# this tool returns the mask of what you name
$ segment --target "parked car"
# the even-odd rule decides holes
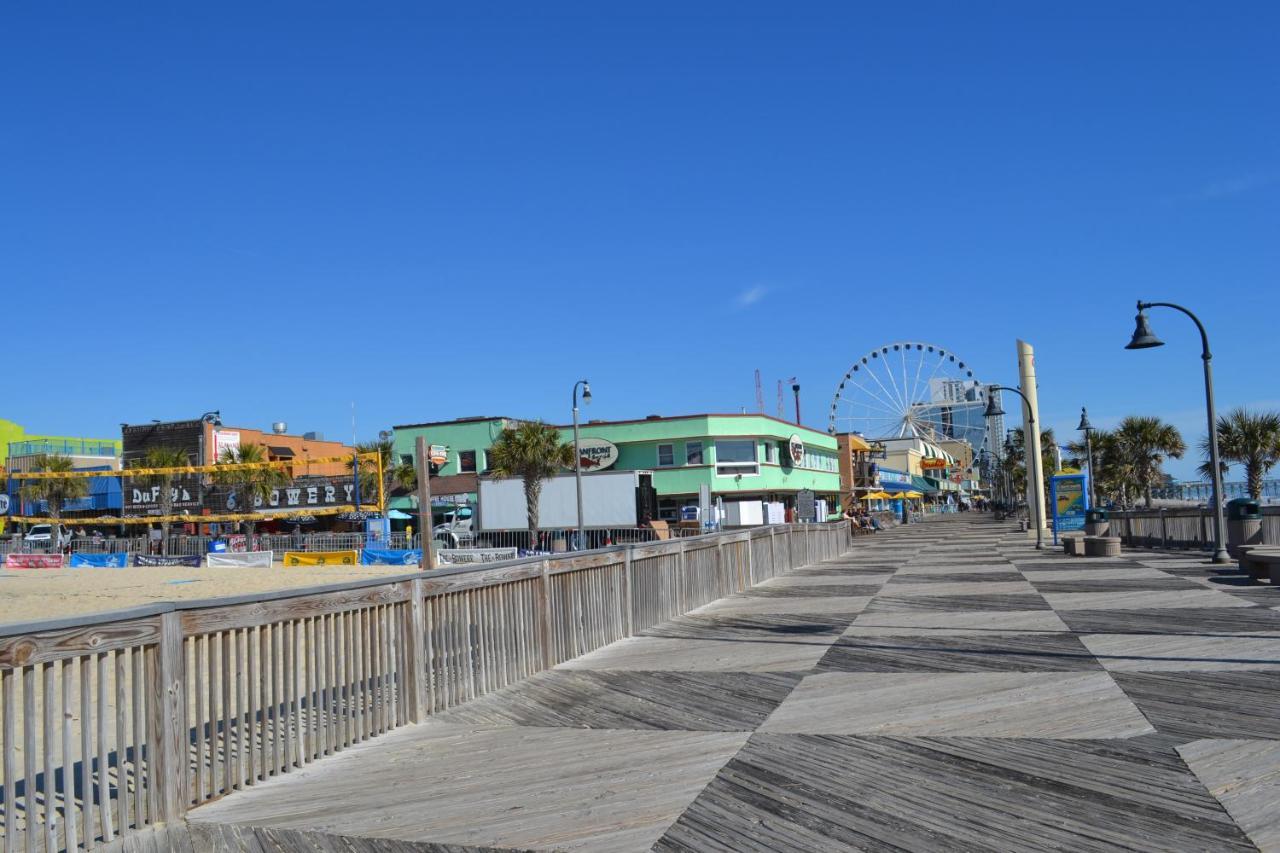
[[[51,536],[52,524],[38,524],[32,526],[28,532],[23,538],[27,544],[49,546],[51,542]],[[58,539],[56,545],[60,549],[71,542],[71,531],[65,526],[59,525]]]

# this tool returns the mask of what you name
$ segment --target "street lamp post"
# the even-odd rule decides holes
[[[1095,471],[1091,441],[1091,434],[1094,429],[1088,419],[1086,407],[1082,407],[1082,414],[1077,430],[1085,433],[1088,471],[1089,502],[1091,507],[1096,508]]]
[[[997,402],[993,392],[1007,390],[1014,391],[1023,399],[1027,407],[1027,423],[1033,430],[1038,429],[1029,398],[1019,389],[1006,386],[992,385],[989,389],[987,406],[984,416],[988,418],[1001,416],[1005,414]],[[1036,458],[1037,454],[1033,451],[1027,454],[1031,462],[1031,468],[1028,472],[1028,484],[1026,492],[1029,516],[1033,515],[1032,504],[1032,488],[1034,484],[1039,482],[1039,474],[1040,460]],[[1043,550],[1043,528],[1042,524],[1036,524],[1036,550]]]
[[[1201,337],[1207,413],[1215,524],[1213,563],[1224,564],[1231,562],[1224,544],[1225,521],[1222,500],[1223,491],[1218,442],[1217,424],[1211,362],[1212,358],[1206,331],[1198,317],[1185,307],[1169,302],[1145,302],[1138,300],[1137,305],[1138,314],[1135,319],[1135,328],[1131,341],[1124,348],[1134,350],[1163,346],[1164,342],[1158,339],[1149,327],[1145,310],[1154,307],[1166,307],[1182,312],[1194,322]]]
[[[572,410],[573,418],[574,453],[574,463],[577,507],[577,527],[575,540],[575,550],[581,550],[584,544],[582,478],[580,448],[578,393],[580,385],[582,390],[582,401],[584,405],[589,404],[592,396],[588,380],[583,379],[576,382],[573,388]]]

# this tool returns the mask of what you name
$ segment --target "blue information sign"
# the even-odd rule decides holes
[[[1063,474],[1051,477],[1051,496],[1053,515],[1054,544],[1058,544],[1059,533],[1085,529],[1085,515],[1088,505],[1086,478],[1084,474]]]

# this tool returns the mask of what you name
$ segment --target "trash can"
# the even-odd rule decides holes
[[[1109,536],[1110,532],[1109,515],[1107,511],[1102,509],[1093,508],[1086,511],[1085,518],[1085,527],[1086,535],[1091,536]]]
[[[1239,558],[1238,548],[1243,545],[1253,545],[1262,544],[1262,517],[1259,503],[1251,499],[1233,499],[1226,504],[1227,528],[1227,550],[1232,557]]]

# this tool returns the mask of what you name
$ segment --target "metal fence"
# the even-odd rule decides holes
[[[839,554],[850,546],[849,524],[769,527],[471,567],[460,567],[252,596],[157,604],[124,611],[0,627],[0,728],[4,851],[93,849],[158,823],[180,821],[191,808],[266,781],[544,670],[774,576]]]

